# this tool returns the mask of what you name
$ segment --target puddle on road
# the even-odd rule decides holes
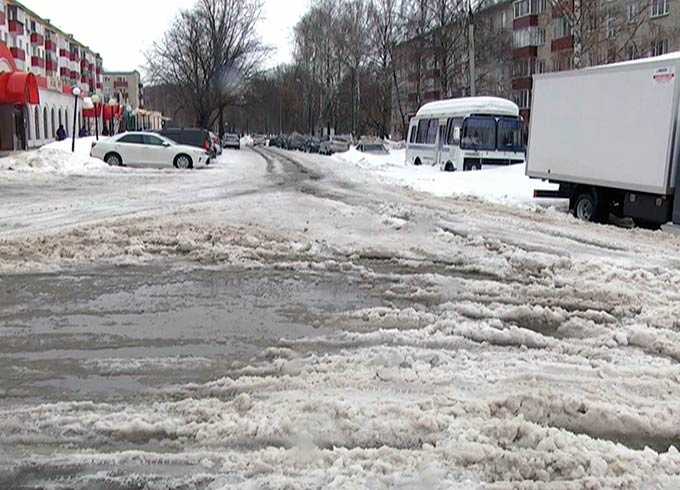
[[[7,276],[0,281],[3,293],[0,302],[0,399],[7,401],[107,400],[129,396],[169,384],[208,381],[228,374],[235,362],[247,362],[283,338],[292,339],[329,333],[313,321],[321,315],[380,305],[380,301],[341,274],[315,274],[233,270],[216,271],[196,270],[178,272],[158,266],[99,268],[61,274]]]

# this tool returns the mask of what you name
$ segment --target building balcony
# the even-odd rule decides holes
[[[79,78],[79,74],[77,71],[73,70],[71,70],[70,73],[70,78],[73,80],[78,80]]]
[[[561,51],[566,50],[573,49],[574,45],[574,41],[573,36],[566,36],[561,38],[553,40],[551,44],[551,51],[555,52],[556,51]]]
[[[24,50],[19,48],[13,47],[11,48],[10,49],[11,53],[15,60],[25,61],[26,59],[26,54]]]
[[[96,69],[96,73],[97,75],[101,75],[102,73],[102,68],[101,66],[97,66]]]
[[[51,60],[47,59],[45,63],[45,67],[46,71],[51,72],[57,72],[58,68],[58,64],[55,60]]]
[[[533,87],[533,80],[531,76],[524,77],[520,77],[512,79],[512,90],[522,90],[527,89],[531,90]]]
[[[59,56],[66,59],[70,59],[70,54],[68,50],[66,49],[60,49],[59,52]]]
[[[48,39],[45,42],[45,50],[47,51],[56,53],[57,51],[57,46],[56,42]]]
[[[103,84],[101,82],[97,82],[96,84],[96,88],[100,90],[103,89]]]
[[[63,67],[60,70],[60,76],[67,78],[70,78],[71,74],[71,72],[69,68]]]
[[[513,49],[513,59],[517,59],[536,58],[538,55],[538,48],[534,46],[528,46],[526,47]]]
[[[45,39],[43,35],[38,33],[33,32],[35,33],[31,33],[30,40],[32,45],[37,46],[43,46],[45,43]]]
[[[1,12],[0,10],[0,23],[1,25],[5,25],[6,21],[6,13],[3,9]]]
[[[74,53],[70,52],[72,53],[69,53],[69,58],[71,62],[79,62],[80,60],[80,58],[78,54]]]
[[[21,22],[14,20],[10,20],[8,24],[8,29],[10,33],[18,35],[24,35],[25,31],[24,26]]]
[[[519,18],[513,20],[513,30],[520,30],[525,29],[529,27],[534,27],[539,25],[539,15],[530,15]]]
[[[44,68],[45,66],[45,62],[43,58],[36,56],[32,56],[31,59],[31,64],[33,67]]]

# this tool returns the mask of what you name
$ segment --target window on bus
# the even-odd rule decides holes
[[[427,140],[427,144],[435,144],[437,139],[437,135],[439,128],[439,121],[436,119],[430,119],[428,125]]]
[[[453,146],[460,146],[460,137],[464,119],[462,118],[452,118],[448,120],[447,139],[447,144]]]
[[[523,143],[522,124],[519,119],[506,117],[507,118],[500,118],[498,122],[498,150],[512,152],[521,152],[525,150],[525,147]]]
[[[427,143],[428,130],[429,126],[429,120],[422,119],[418,122],[418,126],[416,142],[418,144],[423,144]]]
[[[463,126],[463,131],[461,144],[461,148],[479,151],[492,151],[496,150],[496,119],[491,116],[471,116],[466,119]]]

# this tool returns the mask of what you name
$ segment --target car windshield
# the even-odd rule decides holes
[[[364,145],[364,151],[369,152],[384,152],[385,148],[381,145]]]
[[[514,118],[501,118],[498,122],[498,150],[502,151],[521,152],[525,150],[525,147],[523,143],[522,126],[522,122],[518,119]]]

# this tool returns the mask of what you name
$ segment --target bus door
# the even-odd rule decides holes
[[[445,157],[443,154],[444,146],[446,145],[447,135],[447,131],[448,125],[440,122],[439,129],[439,133],[437,142],[435,159],[435,163],[438,167],[442,165],[442,161]]]

